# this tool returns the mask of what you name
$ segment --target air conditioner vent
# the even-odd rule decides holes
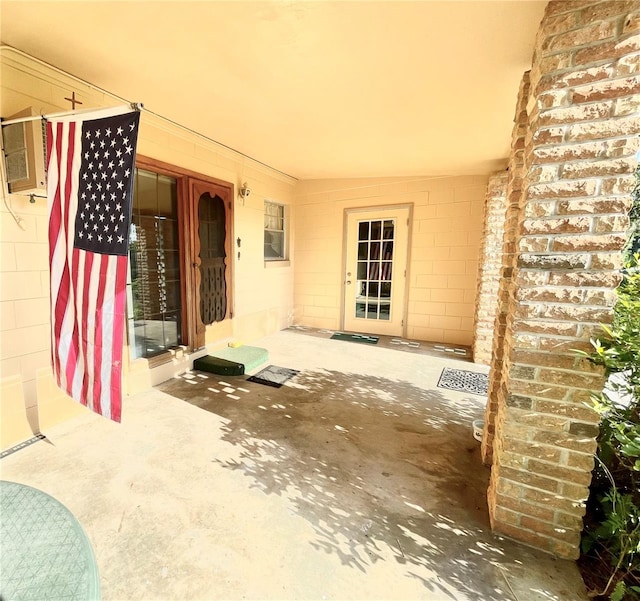
[[[11,184],[28,178],[29,174],[28,169],[28,156],[26,144],[26,140],[25,123],[17,123],[3,127],[3,135],[5,150],[7,173],[7,180]]]
[[[46,189],[45,150],[46,139],[44,129],[44,123],[40,119],[33,121],[29,121],[2,126],[2,130],[7,177],[10,193],[30,193],[41,192]],[[7,118],[9,120],[22,117],[38,115],[32,107]]]

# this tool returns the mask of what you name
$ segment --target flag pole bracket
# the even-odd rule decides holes
[[[119,108],[117,107],[98,107],[100,108],[81,109],[49,114],[48,115],[44,114],[7,120],[0,119],[0,125],[3,127],[8,125],[30,121],[35,121],[40,119],[46,121],[50,119],[61,117],[65,117],[84,114],[85,113],[96,112],[109,110],[111,108]],[[132,102],[124,105],[124,106],[128,106],[133,110],[140,112],[143,110],[144,106],[142,102]]]

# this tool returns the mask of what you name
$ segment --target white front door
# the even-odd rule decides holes
[[[352,332],[402,336],[404,319],[408,237],[409,207],[404,206],[347,211],[346,256],[344,287],[343,329]]]

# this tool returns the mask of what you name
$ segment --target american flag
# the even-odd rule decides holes
[[[122,389],[121,384],[129,231],[139,111],[101,118],[79,117],[48,121],[47,132],[50,272],[51,286],[52,358],[53,370],[59,387],[76,400],[96,412],[118,422],[121,418]]]

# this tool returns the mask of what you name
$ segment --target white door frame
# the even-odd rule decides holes
[[[375,212],[381,212],[399,209],[408,209],[407,240],[404,292],[404,298],[401,309],[402,311],[402,326],[401,337],[405,339],[407,328],[407,313],[409,294],[411,251],[413,216],[413,203],[400,203],[396,204],[390,204],[345,208],[343,214],[343,248],[341,266],[341,276],[340,325],[341,329],[345,330],[345,317],[346,305],[345,307],[346,288],[348,229],[348,221],[349,215],[356,213]]]

